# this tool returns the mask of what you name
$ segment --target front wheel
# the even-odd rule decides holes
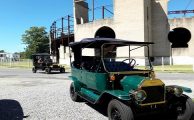
[[[107,109],[108,115],[109,120],[134,120],[133,113],[130,107],[119,101],[115,99],[114,99],[112,100],[111,100],[108,106],[108,111]]]
[[[37,73],[35,72],[37,71],[35,67],[33,67],[32,70],[33,73]]]
[[[51,68],[45,68],[45,72],[48,74],[50,74],[51,70]]]
[[[189,98],[188,98],[185,104],[185,109],[183,113],[178,115],[177,118],[177,120],[194,120],[190,117],[194,117],[192,116],[194,111],[193,104],[192,100]]]
[[[65,73],[65,68],[60,68],[60,73]]]

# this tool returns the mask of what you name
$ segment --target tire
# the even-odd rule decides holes
[[[50,74],[51,70],[51,68],[45,68],[45,72],[48,74]]]
[[[193,107],[192,111],[192,115],[190,120],[194,120],[194,104],[192,100],[192,109]]]
[[[194,117],[192,115],[194,110],[193,105],[193,103],[191,99],[189,97],[186,102],[186,108],[183,114],[181,114],[177,116],[177,120],[194,120],[190,117]]]
[[[119,101],[115,99],[114,99],[112,100],[111,100],[108,106],[108,107],[107,111],[109,120],[134,120],[133,113],[130,107]]]
[[[78,94],[76,90],[75,89],[74,83],[72,82],[70,86],[70,90],[69,88],[70,92],[70,95],[71,99],[75,102],[80,102],[81,100],[80,96],[78,96]]]
[[[65,73],[65,69],[64,68],[60,68],[60,73]]]
[[[37,73],[35,72],[37,71],[35,67],[33,67],[32,70],[33,73]]]

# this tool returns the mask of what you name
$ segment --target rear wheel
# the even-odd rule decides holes
[[[81,101],[81,99],[78,95],[77,91],[75,90],[75,86],[73,82],[72,82],[70,86],[70,96],[73,101],[77,102]]]
[[[194,120],[190,117],[194,117],[192,115],[194,110],[193,105],[193,103],[191,99],[189,97],[186,101],[185,106],[185,111],[184,109],[183,113],[181,113],[177,116],[177,120]]]
[[[48,74],[50,74],[51,70],[51,68],[45,68],[45,72]]]
[[[35,72],[37,71],[35,67],[33,67],[32,70],[33,73],[37,73]]]
[[[65,73],[65,69],[64,68],[60,68],[60,73]]]
[[[193,110],[192,111],[192,115],[190,120],[194,120],[194,103],[192,101],[192,106]]]
[[[132,111],[130,107],[115,99],[114,99],[112,100],[111,100],[108,106],[108,111],[107,109],[108,115],[109,120],[134,120],[134,119]]]

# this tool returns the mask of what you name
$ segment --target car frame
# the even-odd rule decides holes
[[[58,63],[53,63],[52,58],[51,60],[51,55],[47,53],[35,53],[37,54],[33,54],[32,57],[33,66],[32,68],[32,72],[35,73],[38,71],[36,70],[46,71],[44,72],[48,74],[52,72],[50,71],[60,71],[60,73],[65,73],[65,69],[64,66],[60,65],[56,64]]]
[[[152,65],[152,60],[149,54],[151,42],[141,42],[131,41],[109,38],[87,38],[77,42],[70,43],[70,48],[72,52],[73,60],[71,59],[71,75],[70,77],[73,81],[70,86],[70,96],[73,101],[78,102],[84,100],[96,105],[103,106],[107,109],[107,113],[109,120],[133,120],[141,116],[147,116],[158,115],[179,120],[190,120],[194,110],[192,100],[186,95],[182,92],[193,92],[190,88],[174,85],[167,86],[160,79],[156,78]],[[148,62],[144,61],[147,69],[141,69],[141,67],[138,68],[135,58],[132,58],[130,53],[134,50],[138,49],[144,47],[142,50],[145,51],[142,55],[147,57]],[[128,50],[129,54],[128,58],[121,61],[121,57],[116,58],[123,53],[127,53]],[[126,50],[122,53],[119,50],[122,46]],[[84,49],[88,49],[88,52],[84,53]],[[137,54],[142,53],[139,50]],[[93,56],[88,54],[93,53]],[[112,54],[107,54],[110,52]],[[105,56],[109,55],[109,57]]]

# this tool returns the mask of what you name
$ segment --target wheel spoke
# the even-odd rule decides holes
[[[112,110],[111,116],[112,120],[122,120],[121,117],[121,115],[119,111],[115,108]]]

